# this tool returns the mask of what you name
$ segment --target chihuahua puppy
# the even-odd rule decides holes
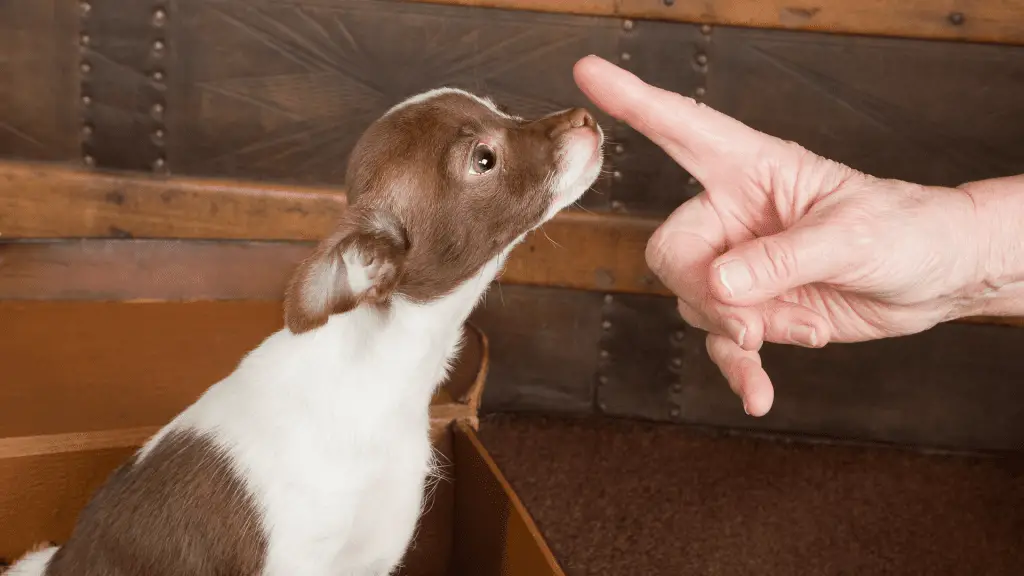
[[[346,176],[349,204],[336,229],[297,268],[285,292],[285,325],[242,359],[234,372],[213,386],[163,428],[109,478],[84,509],[68,542],[25,554],[5,576],[386,576],[401,564],[425,503],[425,486],[435,465],[429,434],[429,403],[460,347],[463,323],[499,273],[510,251],[530,232],[579,199],[594,183],[602,168],[604,136],[587,110],[571,109],[530,121],[504,113],[490,100],[448,87],[419,94],[391,108],[364,132],[351,154]]]

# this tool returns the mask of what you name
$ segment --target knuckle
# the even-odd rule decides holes
[[[798,264],[793,250],[788,245],[773,238],[765,238],[760,244],[763,255],[761,271],[769,280],[785,280],[796,276],[798,271]]]

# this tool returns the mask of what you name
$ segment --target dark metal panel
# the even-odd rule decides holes
[[[363,130],[390,106],[415,93],[444,85],[457,86],[491,96],[517,114],[533,116],[588,102],[572,81],[572,65],[588,53],[614,54],[617,31],[617,20],[459,7],[349,0],[283,2],[228,0],[181,0],[172,22],[179,62],[169,109],[169,137],[175,172],[254,177],[303,182],[342,183],[348,153]],[[587,195],[590,206],[607,203],[608,193]]]
[[[955,185],[976,179],[1024,173],[1024,47],[862,37],[721,27],[712,32],[714,51],[709,67],[707,103],[757,129],[801,144],[816,152],[877,176],[898,178],[931,185]]]
[[[691,329],[684,350],[680,393],[672,395],[684,422],[869,441],[876,441],[954,449],[1019,450],[1024,444],[1024,404],[1019,397],[1024,377],[1024,364],[1019,353],[1024,347],[1024,330],[1001,326],[945,324],[918,335],[856,344],[831,344],[821,350],[766,344],[761,351],[763,363],[776,388],[775,404],[767,416],[757,419],[745,416],[740,402],[705,352],[704,333]]]
[[[0,1],[0,156],[23,159],[72,161],[79,157],[79,128],[76,121],[77,105],[77,57],[78,2],[52,0]]]
[[[592,292],[536,287],[494,285],[470,319],[490,338],[491,366],[482,404],[482,411],[538,411],[561,413],[589,413],[593,411],[593,391],[597,368],[602,296]]]
[[[88,164],[106,168],[148,171],[165,169],[163,113],[166,86],[169,81],[168,62],[171,50],[166,34],[168,12],[164,1],[142,2],[96,2],[82,17],[82,51],[80,65],[84,132],[83,151]]]
[[[599,378],[596,397],[599,409],[608,415],[664,420],[679,416],[678,409],[671,402],[672,387],[677,384],[682,363],[681,356],[685,324],[674,310],[675,299],[649,296],[617,294],[604,296]]]
[[[709,27],[659,22],[624,20],[621,27],[620,46],[617,64],[639,76],[649,83],[667,90],[690,96],[703,95],[712,44]],[[617,123],[609,149],[612,162],[612,208],[618,211],[657,216],[666,215],[699,191],[699,186],[689,178],[689,174],[649,139],[624,123]]]

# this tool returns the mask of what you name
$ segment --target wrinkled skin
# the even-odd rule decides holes
[[[586,57],[574,69],[577,84],[597,106],[643,133],[703,184],[705,191],[676,209],[650,239],[646,255],[649,266],[678,298],[679,311],[686,322],[708,332],[707,349],[750,415],[767,414],[775,397],[772,383],[762,367],[758,351],[764,341],[819,348],[830,342],[851,342],[913,334],[960,315],[961,302],[982,283],[974,203],[964,189],[928,188],[904,182],[878,179],[816,155],[798,145],[759,132],[694,100],[645,84],[635,76],[597,57]]]

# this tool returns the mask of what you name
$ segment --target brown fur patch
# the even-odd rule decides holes
[[[444,296],[478,271],[513,240],[538,224],[553,201],[552,178],[556,176],[565,135],[571,127],[596,126],[586,110],[574,109],[532,121],[504,117],[473,98],[455,92],[403,107],[377,120],[364,132],[351,154],[346,174],[349,208],[336,233],[322,243],[293,276],[286,299],[286,323],[293,332],[300,333],[323,325],[330,314],[344,312],[366,299],[341,291],[332,293],[329,301],[321,301],[325,291],[316,275],[332,257],[336,265],[341,250],[355,244],[362,252],[390,259],[392,274],[375,283],[372,303],[386,305],[390,296],[396,293],[417,302],[428,302]],[[472,171],[474,153],[483,144],[495,154],[493,168],[480,174]],[[390,222],[401,228],[389,236],[404,238],[404,245],[374,231],[367,223]],[[345,272],[338,269],[337,281],[344,284]]]
[[[52,559],[44,576],[256,576],[261,572],[265,559],[267,544],[259,513],[251,495],[230,465],[227,455],[206,438],[194,432],[173,432],[159,442],[142,462],[129,461],[116,470],[81,513],[72,535]]]

